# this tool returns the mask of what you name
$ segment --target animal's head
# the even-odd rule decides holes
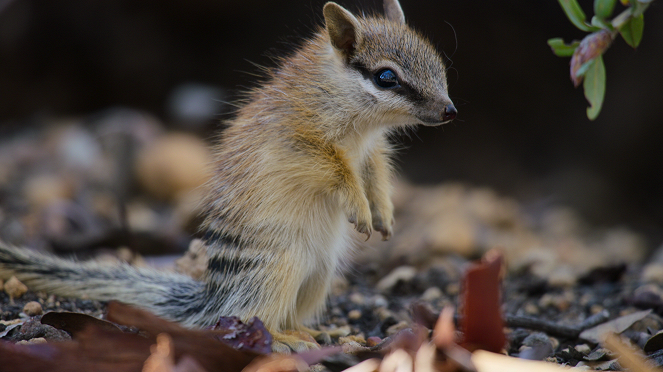
[[[343,61],[344,73],[349,74],[368,102],[371,102],[372,110],[389,124],[412,124],[439,125],[453,120],[458,112],[448,96],[446,74],[442,59],[436,50],[426,39],[406,25],[404,16],[398,0],[384,0],[385,17],[356,17],[336,3],[328,2],[323,9],[326,29],[335,52]]]

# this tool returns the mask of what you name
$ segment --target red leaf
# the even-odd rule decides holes
[[[504,321],[501,312],[500,286],[501,282],[503,257],[499,252],[492,250],[483,255],[482,262],[469,268],[465,274],[463,285],[463,301],[462,310],[463,314],[461,328],[464,333],[461,345],[470,350],[482,349],[493,352],[500,352],[505,345],[506,339],[503,329]]]

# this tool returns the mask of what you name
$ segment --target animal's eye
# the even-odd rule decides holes
[[[384,88],[394,88],[399,86],[398,78],[396,74],[393,70],[389,69],[380,69],[375,75],[375,82],[379,87]]]

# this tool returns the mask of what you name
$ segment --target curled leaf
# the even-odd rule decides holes
[[[554,54],[560,57],[570,57],[573,53],[580,43],[579,41],[574,41],[570,44],[565,44],[562,38],[550,38],[547,42],[553,51]]]
[[[600,30],[602,31],[595,32],[587,36],[583,39],[575,50],[571,59],[570,70],[571,79],[576,87],[582,82],[584,74],[590,66],[582,66],[604,53],[610,45],[613,39],[613,36],[611,32],[607,30]]]

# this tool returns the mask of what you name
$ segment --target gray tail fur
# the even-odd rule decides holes
[[[127,265],[115,265],[92,262],[77,262],[39,253],[23,248],[13,247],[0,242],[0,278],[6,279],[13,275],[33,290],[40,290],[63,296],[82,297],[103,301],[116,300],[149,310],[159,316],[191,326],[200,326],[212,324],[216,321],[217,312],[206,304],[208,290],[205,283],[199,282],[185,275],[146,268],[138,268]]]

